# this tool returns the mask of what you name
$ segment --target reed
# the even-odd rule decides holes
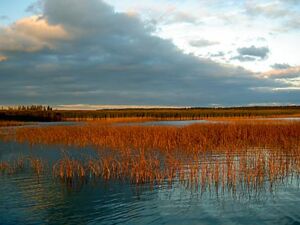
[[[31,167],[38,177],[39,176],[40,176],[43,171],[45,166],[44,167],[45,162],[44,164],[43,161],[41,159],[30,157],[29,160]]]
[[[54,163],[52,167],[52,175],[64,183],[73,184],[78,182],[83,183],[91,180],[98,179],[109,180],[113,179],[122,181],[127,180],[137,185],[146,183],[154,185],[162,184],[166,181],[170,186],[174,183],[178,182],[189,188],[203,192],[207,191],[219,193],[220,192],[244,193],[259,192],[267,187],[271,190],[275,189],[276,185],[292,182],[287,178],[298,179],[300,174],[300,155],[289,156],[285,154],[273,154],[273,151],[262,152],[256,149],[252,150],[243,155],[220,155],[216,157],[212,155],[206,156],[202,155],[200,158],[195,158],[190,161],[184,161],[176,160],[168,156],[164,163],[158,159],[144,158],[143,154],[130,159],[126,158],[117,158],[110,156],[94,159],[80,161],[66,156]],[[2,173],[11,174],[22,171],[17,169],[20,161],[14,161],[12,162],[0,162],[0,169]],[[34,170],[37,175],[41,174],[37,168],[43,168],[43,172],[47,168],[40,159],[28,158],[29,164],[24,160],[21,162],[26,165],[30,165]]]
[[[291,177],[297,178],[300,174],[300,122],[245,121],[214,124],[200,124],[183,127],[153,127],[131,126],[116,126],[100,123],[66,127],[62,126],[33,128],[18,128],[14,137],[10,137],[20,142],[27,142],[33,145],[38,144],[72,146],[86,147],[91,146],[97,151],[98,157],[83,158],[79,160],[66,155],[52,165],[52,175],[66,183],[77,181],[86,181],[99,178],[105,180],[117,179],[122,181],[127,180],[138,185],[148,183],[155,185],[166,182],[171,185],[178,182],[190,188],[202,191],[229,192],[235,193],[242,190],[247,193],[260,191],[267,185],[271,189],[281,182]],[[46,168],[42,160],[30,158],[30,164],[36,174],[41,174]],[[0,165],[0,171],[5,171],[9,168],[19,168],[18,164],[10,164],[3,161]]]
[[[0,171],[2,174],[6,174],[11,175],[24,170],[25,166],[25,161],[23,157],[18,157],[18,158],[11,161],[4,161],[0,162]]]
[[[78,178],[80,179],[84,177],[85,175],[85,171],[83,167],[79,161],[70,159],[71,158],[64,157],[64,158],[58,161],[53,167],[53,175],[60,178],[63,181],[69,181],[73,179]]]
[[[20,126],[25,124],[24,122],[16,121],[1,121],[0,119],[0,127],[5,127],[16,126]]]
[[[288,149],[289,152],[293,151],[293,148],[300,145],[300,122],[261,122],[245,122],[233,123],[211,124],[200,124],[183,127],[154,127],[132,126],[89,125],[73,127],[59,126],[55,127],[35,128],[19,128],[16,132],[16,139],[20,142],[28,142],[31,144],[54,144],[80,146],[80,147],[92,145],[98,149],[116,149],[123,153],[129,150],[140,150],[144,151],[158,150],[161,152],[165,152],[174,154],[179,151],[181,153],[213,152],[240,151],[248,147],[268,148],[275,148]]]
[[[9,171],[10,166],[9,165],[7,162],[0,162],[0,171],[3,175],[8,169]]]

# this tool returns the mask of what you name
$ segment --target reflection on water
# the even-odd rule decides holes
[[[162,120],[160,121],[155,121],[133,122],[129,122],[117,123],[116,125],[122,126],[126,125],[130,125],[134,126],[138,125],[139,126],[185,126],[193,124],[197,124],[216,123],[220,123],[220,121],[199,120]]]
[[[232,198],[226,195],[221,198],[207,194],[200,196],[196,193],[177,185],[170,188],[156,187],[150,190],[146,188],[142,191],[135,190],[135,187],[128,183],[120,183],[112,181],[108,183],[99,182],[93,185],[85,185],[79,190],[68,190],[47,178],[41,179],[38,183],[35,177],[23,175],[6,178],[0,178],[5,185],[0,187],[1,193],[7,193],[0,196],[0,214],[2,219],[1,224],[115,224],[238,224],[295,224],[299,219],[299,194],[298,189],[289,184],[289,188],[284,187],[274,196],[265,196],[264,200],[254,199],[247,201]]]
[[[101,157],[91,148],[69,148],[52,145],[53,146],[19,144],[14,142],[0,142],[0,161],[13,162],[20,158],[24,159],[24,168],[12,174],[4,173],[0,177],[0,212],[1,224],[146,224],[296,224],[300,223],[299,156],[286,153],[275,149],[263,150],[251,149],[244,154],[220,155],[201,155],[198,160],[192,162],[187,160],[185,164],[179,166],[171,184],[167,178],[159,182],[136,184],[129,179],[118,179],[111,174],[111,178],[106,180],[100,176],[97,180],[89,171],[80,179],[62,181],[53,176],[52,166],[66,154],[73,160],[91,157]],[[30,158],[39,159],[47,163],[42,173],[37,176],[29,162]]]
[[[135,125],[142,126],[186,126],[194,124],[208,124],[223,123],[227,123],[231,120],[226,120],[226,118],[223,118],[223,120],[207,120],[203,119],[199,120],[162,120],[154,121],[134,122],[128,122],[116,123],[116,125],[122,126],[126,125],[130,125],[135,126]],[[300,117],[279,117],[277,118],[254,118],[251,120],[279,121],[286,121],[284,122],[291,121],[289,122],[296,121],[300,121]]]

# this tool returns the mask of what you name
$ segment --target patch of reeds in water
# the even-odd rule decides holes
[[[16,121],[1,121],[0,119],[0,127],[6,127],[15,126],[19,126],[24,125],[24,122]]]
[[[244,122],[240,123],[201,124],[184,127],[157,127],[89,125],[74,127],[65,127],[21,128],[16,130],[16,140],[20,142],[28,142],[32,144],[58,144],[68,146],[93,146],[98,153],[98,157],[77,160],[67,156],[65,156],[52,165],[52,175],[64,182],[85,181],[99,178],[105,180],[113,179],[122,181],[126,180],[136,184],[150,183],[152,185],[158,185],[166,182],[171,185],[176,182],[183,184],[187,187],[202,191],[213,190],[218,192],[243,190],[247,192],[261,189],[267,186],[271,189],[288,178],[298,179],[300,171],[300,123],[294,122]],[[34,172],[39,175],[46,168],[40,159],[30,159],[30,164]],[[3,161],[0,165],[0,172],[10,171],[8,168],[18,168]]]
[[[83,183],[95,181],[99,179],[106,181],[113,180],[118,180],[121,182],[130,182],[136,185],[150,184],[150,186],[154,186],[167,184],[171,186],[174,184],[181,184],[188,188],[202,192],[208,191],[218,193],[230,192],[235,193],[246,193],[257,192],[268,189],[271,191],[275,190],[277,185],[281,185],[293,181],[299,181],[300,169],[300,157],[276,153],[271,150],[253,149],[242,155],[202,155],[198,158],[181,160],[168,156],[168,159],[164,158],[160,159],[156,158],[144,158],[140,155],[132,158],[124,158],[108,156],[104,156],[86,160],[80,160],[65,156],[59,160],[53,163],[49,170],[45,161],[28,157],[8,162],[0,162],[0,170],[3,175],[7,174],[9,176],[24,171],[28,167],[39,178],[44,172],[51,173],[53,177],[58,179],[65,184]]]

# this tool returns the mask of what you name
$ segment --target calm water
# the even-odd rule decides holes
[[[113,125],[122,126],[126,125],[141,126],[187,126],[192,124],[196,124],[217,123],[226,123],[226,121],[201,120],[162,120],[158,121],[154,121],[134,122],[124,122],[116,123]],[[81,122],[75,121],[77,122],[69,121],[65,121],[63,122],[40,122],[30,123],[30,122],[24,125],[19,126],[5,127],[5,129],[13,129],[23,127],[40,127],[55,126],[59,125],[60,126],[75,126],[84,124],[86,122]],[[255,118],[258,120],[272,120],[276,121],[280,120],[285,121],[300,121],[300,117],[283,117],[281,118]],[[3,130],[3,126],[2,128],[1,129]]]
[[[193,124],[199,124],[212,123],[216,123],[216,121],[200,120],[169,120],[163,121],[163,120],[161,121],[155,121],[137,122],[133,122],[117,123],[117,125],[130,125],[147,126],[185,126]]]
[[[131,122],[117,123],[117,125],[129,125],[148,126],[187,126],[193,124],[198,124],[217,123],[225,123],[229,122],[224,120],[225,121],[202,120],[164,120],[160,121],[156,121],[136,122]],[[284,117],[282,118],[255,118],[258,120],[268,120],[281,121],[279,120],[286,121],[300,121],[300,117]]]
[[[166,183],[152,187],[148,185],[137,186],[126,181],[122,182],[114,180],[108,181],[97,180],[69,185],[64,184],[47,173],[38,177],[28,170],[12,175],[0,175],[0,225],[13,224],[215,224],[300,224],[300,191],[297,177],[288,177],[280,182],[270,191],[267,185],[263,188],[249,193],[238,189],[235,193],[230,192],[216,193],[213,189],[202,192],[196,189],[191,189],[176,181],[171,187]],[[57,146],[39,146],[31,147],[26,144],[19,144],[12,142],[4,143],[0,141],[0,161],[12,160],[21,156],[32,156],[42,158],[50,163],[60,158],[64,151],[76,158],[92,156],[96,153],[91,148],[79,149],[68,149]]]

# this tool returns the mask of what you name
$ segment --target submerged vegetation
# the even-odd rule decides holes
[[[69,146],[76,146],[82,148],[91,146],[97,154],[79,158],[66,154],[50,166],[52,175],[66,184],[77,182],[85,182],[99,178],[105,180],[126,180],[138,185],[146,183],[157,185],[167,182],[170,186],[175,182],[179,182],[191,188],[204,190],[226,191],[235,192],[239,190],[244,192],[257,191],[261,188],[269,187],[271,190],[277,183],[281,183],[287,179],[298,179],[300,172],[300,122],[260,121],[251,121],[205,124],[197,124],[184,127],[154,127],[132,126],[116,126],[103,123],[87,123],[86,125],[69,127],[65,126],[17,128],[14,136],[8,136],[5,140],[15,140],[22,143],[26,142],[32,145],[58,145],[65,149]],[[46,170],[47,166],[41,159],[28,158],[9,162],[0,162],[0,170],[4,174],[12,174],[27,165],[39,176]]]

